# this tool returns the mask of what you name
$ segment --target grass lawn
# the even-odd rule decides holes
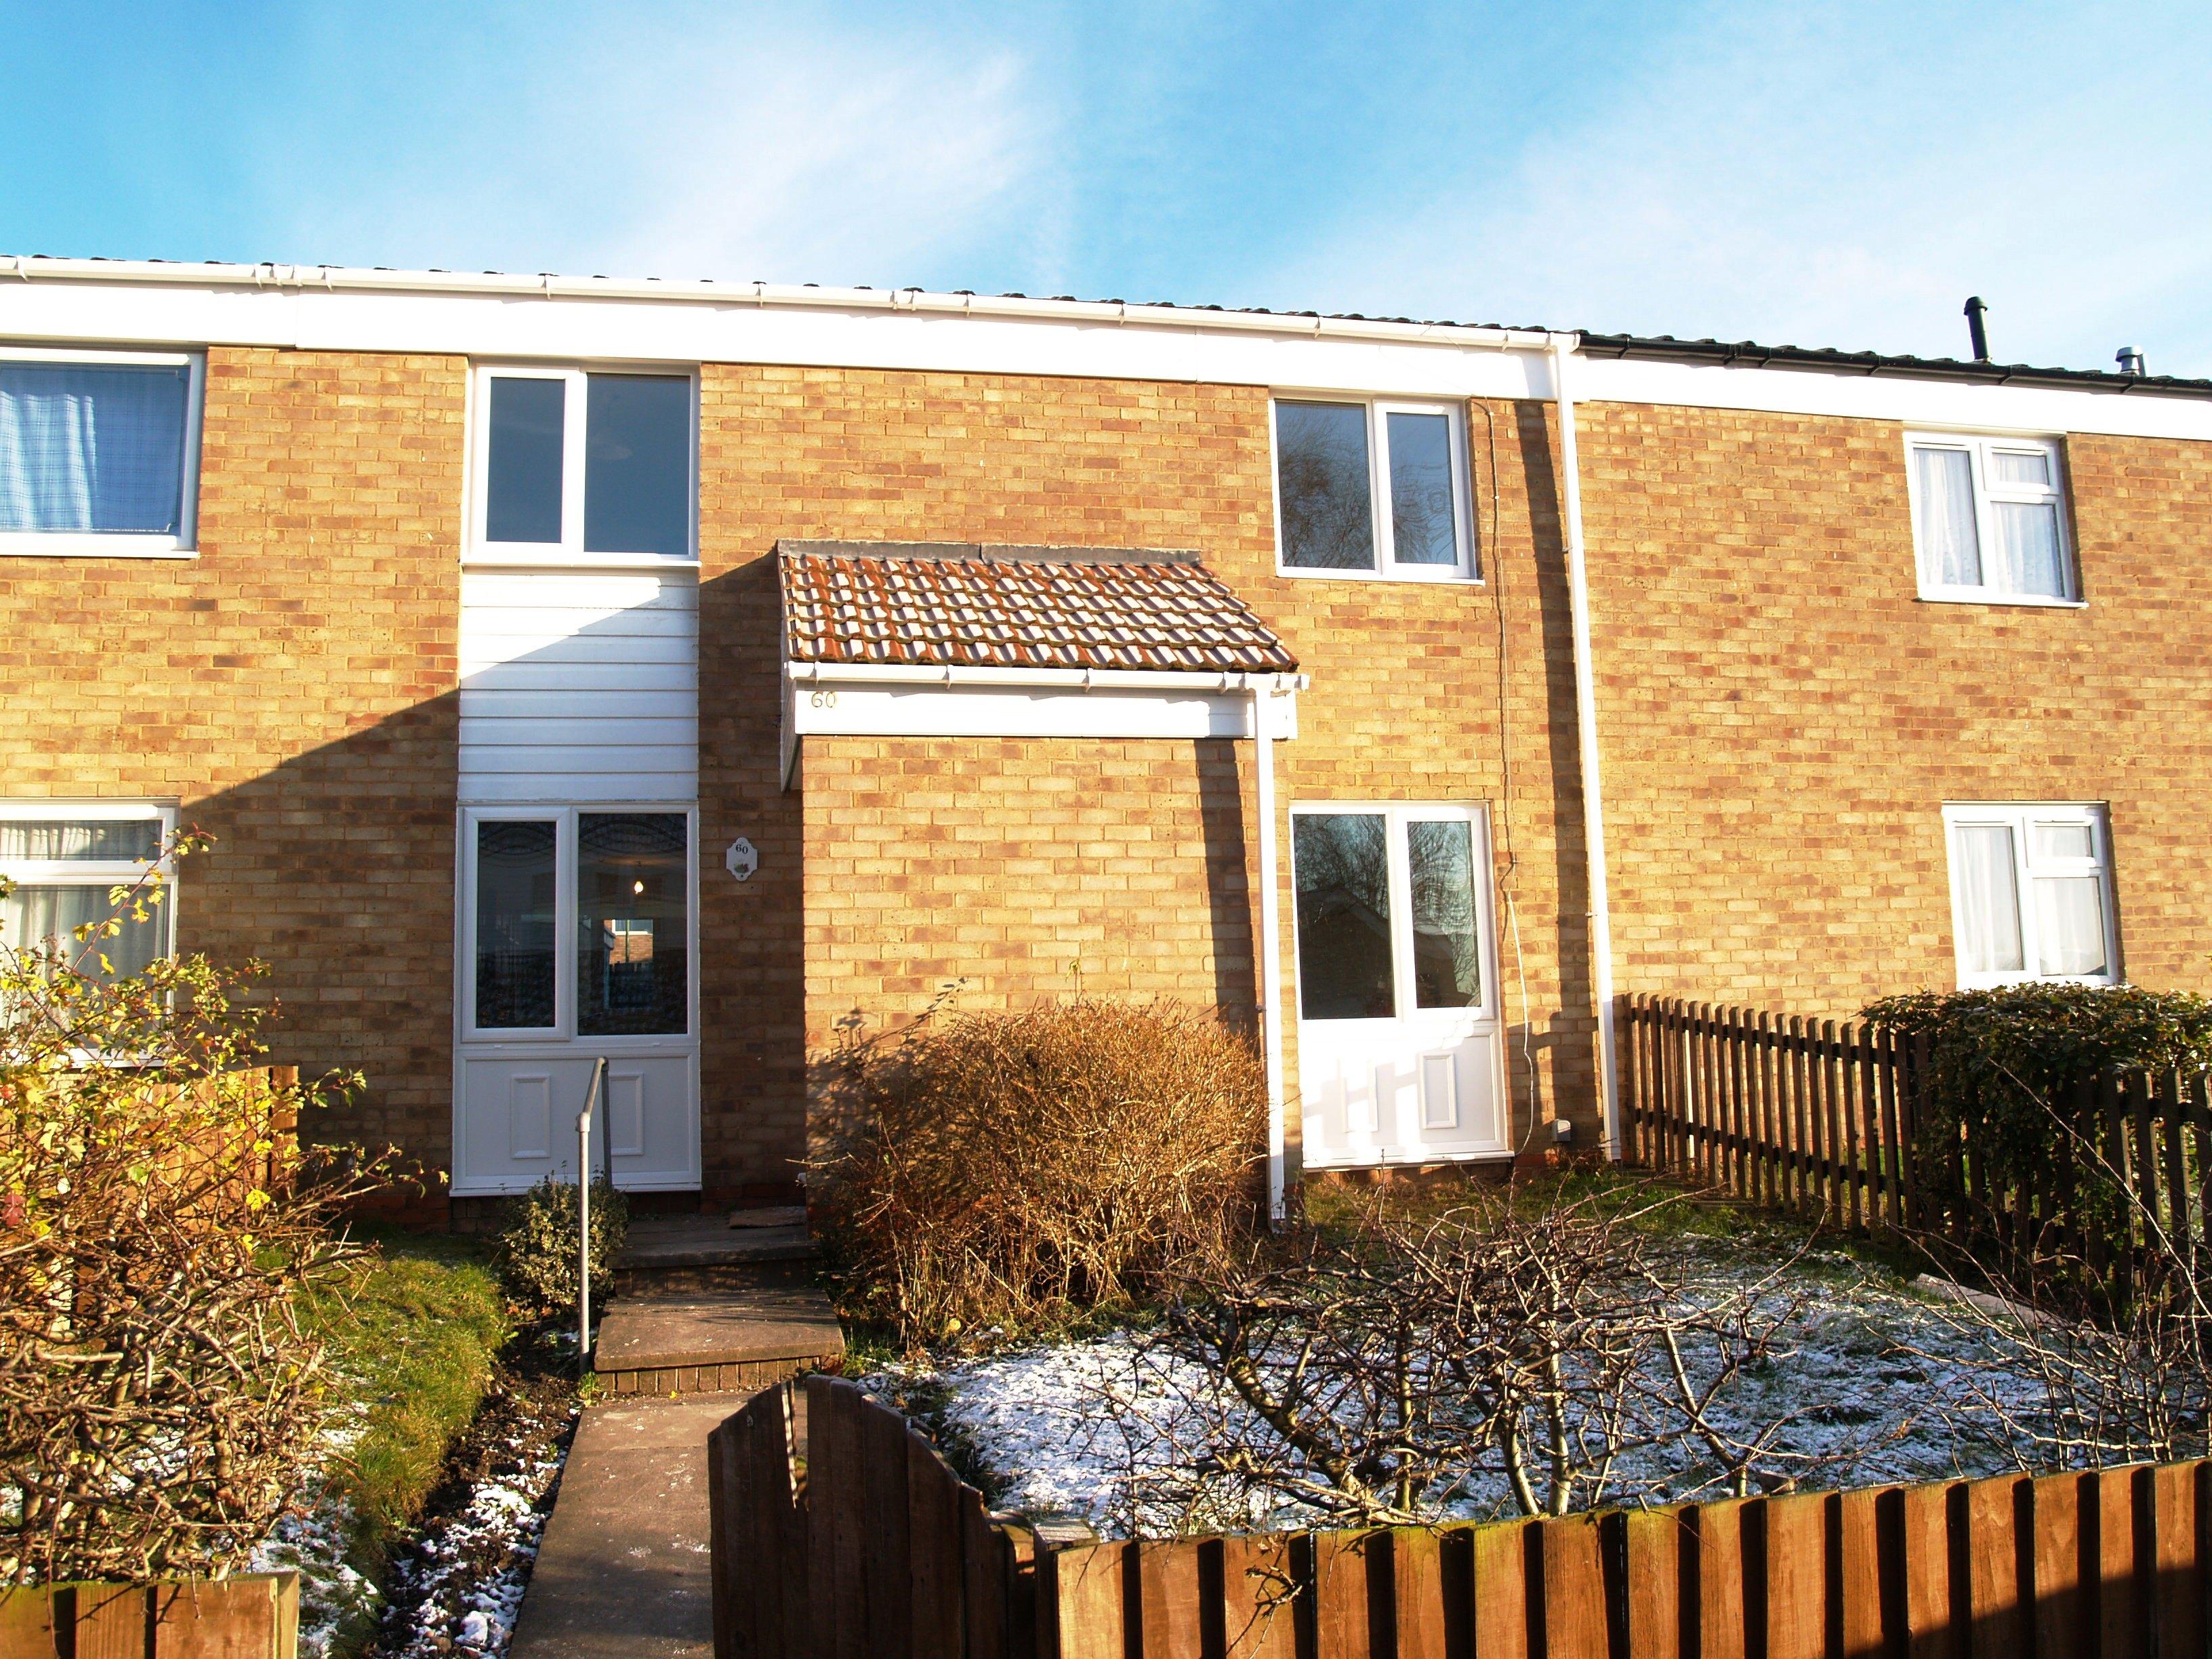
[[[328,1470],[325,1480],[351,1516],[348,1553],[353,1568],[371,1578],[380,1576],[393,1545],[439,1483],[451,1444],[473,1420],[494,1376],[495,1358],[513,1332],[512,1321],[484,1241],[368,1228],[360,1233],[379,1248],[358,1268],[343,1292],[326,1292],[309,1310],[311,1322],[330,1341],[350,1442]]]

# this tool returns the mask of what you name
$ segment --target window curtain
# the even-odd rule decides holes
[[[1923,447],[1913,451],[1918,496],[1919,536],[1924,569],[1930,584],[1949,586],[1979,586],[1983,580],[1976,528],[1971,455],[1966,450]]]
[[[74,935],[77,927],[105,921],[113,913],[106,885],[21,884],[0,899],[0,948],[21,951],[51,945],[70,960],[81,960],[85,972],[95,978],[109,977],[99,971],[98,957],[104,954],[119,976],[138,974],[162,953],[167,907],[150,909],[146,921],[125,920],[119,933],[105,941],[79,941]]]
[[[184,366],[118,366],[66,363],[0,363],[0,531],[173,534],[180,529],[184,441],[190,373]]]
[[[2042,973],[2079,977],[2107,973],[2101,882],[2094,876],[2037,878],[2033,884],[2037,902]]]
[[[1962,955],[1972,974],[2020,973],[2024,967],[2013,830],[2003,825],[1963,825],[1955,830],[1956,868],[1960,918],[1964,933]]]

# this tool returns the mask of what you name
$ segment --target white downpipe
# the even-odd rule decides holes
[[[1589,936],[1599,1032],[1600,1085],[1607,1157],[1617,1161],[1621,1152],[1616,1060],[1613,972],[1602,795],[1575,414],[1568,368],[1574,337],[1554,335],[1550,351],[1561,434],[1562,495],[1571,599],[1571,635],[1589,897]]]
[[[1262,1036],[1267,1108],[1268,1200],[1270,1220],[1280,1221],[1286,1214],[1285,1084],[1278,981],[1280,943],[1272,700],[1275,690],[1271,678],[1253,683],[1253,730],[1255,748],[1258,867],[1261,903],[1261,937],[1255,975],[1261,1008]]]

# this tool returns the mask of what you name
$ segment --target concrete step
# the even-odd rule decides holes
[[[615,1395],[747,1392],[767,1387],[842,1356],[845,1346],[841,1328],[824,1293],[808,1282],[788,1280],[693,1290],[654,1290],[622,1295],[609,1307],[597,1334],[592,1365],[602,1390]]]
[[[737,1288],[790,1278],[789,1267],[812,1261],[819,1249],[805,1225],[803,1212],[775,1212],[779,1224],[732,1226],[720,1214],[642,1216],[630,1223],[624,1252],[617,1263],[615,1291],[619,1295],[667,1291],[702,1291],[721,1288]],[[763,1268],[781,1268],[786,1271],[762,1273]]]

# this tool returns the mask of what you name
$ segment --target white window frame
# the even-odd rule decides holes
[[[1278,574],[1306,579],[1482,584],[1479,543],[1472,515],[1473,503],[1466,405],[1462,401],[1276,389],[1269,399],[1270,475]],[[1367,426],[1372,540],[1377,564],[1370,569],[1336,569],[1294,565],[1286,561],[1282,516],[1278,407],[1283,402],[1334,404],[1364,410]],[[1457,562],[1450,566],[1399,562],[1395,558],[1394,516],[1390,501],[1387,417],[1394,413],[1445,416],[1449,430]]]
[[[1958,985],[1962,991],[2024,983],[2071,983],[2096,986],[2123,984],[2107,807],[2095,803],[2002,802],[1947,804],[1942,809]],[[1957,831],[1966,827],[2006,827],[2012,832],[2014,884],[2023,968],[2018,972],[1977,973],[1968,969],[1964,915],[1958,878]],[[2084,975],[2045,975],[2039,970],[2042,955],[2033,881],[2037,876],[2096,876],[2105,928],[2106,973]],[[2093,837],[2094,856],[2087,860],[2039,858],[2033,848],[2033,830],[2038,824],[2089,828]]]
[[[115,366],[185,367],[189,372],[184,453],[180,466],[179,525],[174,533],[0,531],[0,556],[179,559],[197,557],[197,510],[204,402],[205,361],[204,353],[49,348],[40,346],[0,345],[0,361],[41,363],[82,363]]]
[[[2085,608],[2069,511],[2063,444],[2058,438],[2045,436],[1911,430],[1905,434],[1905,470],[1918,598],[1931,602],[2071,609]],[[1963,451],[1969,454],[1973,486],[1975,530],[1984,574],[1994,550],[1995,520],[1991,503],[2003,501],[2052,505],[2056,507],[2061,571],[2068,592],[2061,597],[2014,592],[1990,586],[1947,584],[1933,580],[1929,559],[1921,544],[1921,507],[1916,453],[1922,449]],[[1996,450],[2040,453],[2047,458],[2051,483],[2048,486],[1994,483],[1990,456]]]
[[[176,828],[177,806],[154,801],[17,799],[0,801],[0,820],[40,822],[63,820],[147,821],[155,823],[162,856],[155,861],[14,859],[0,857],[0,873],[18,885],[65,885],[94,887],[104,893],[118,886],[132,886],[154,870],[163,875],[161,901],[153,908],[161,955],[174,955],[179,884],[174,860],[167,855]],[[9,948],[21,949],[25,940],[0,939]]]
[[[456,1022],[462,1040],[474,1047],[497,1048],[579,1042],[613,1053],[660,1050],[696,1040],[700,1029],[699,810],[662,802],[472,805],[461,810],[459,889],[456,933],[459,948]],[[580,815],[679,814],[685,817],[687,844],[687,1029],[682,1032],[578,1036],[574,967],[578,908],[576,878]],[[479,1028],[476,1023],[477,823],[489,821],[552,822],[556,824],[555,1023],[550,1028]]]
[[[466,562],[489,566],[565,566],[600,568],[698,568],[700,402],[698,371],[669,365],[595,363],[585,366],[480,362],[472,366],[468,417],[471,427]],[[689,526],[685,555],[586,551],[583,544],[588,377],[593,374],[647,375],[689,382],[690,408],[687,496]],[[562,540],[557,543],[528,544],[489,541],[488,535],[490,382],[495,379],[538,379],[560,381],[565,385],[562,464]]]

